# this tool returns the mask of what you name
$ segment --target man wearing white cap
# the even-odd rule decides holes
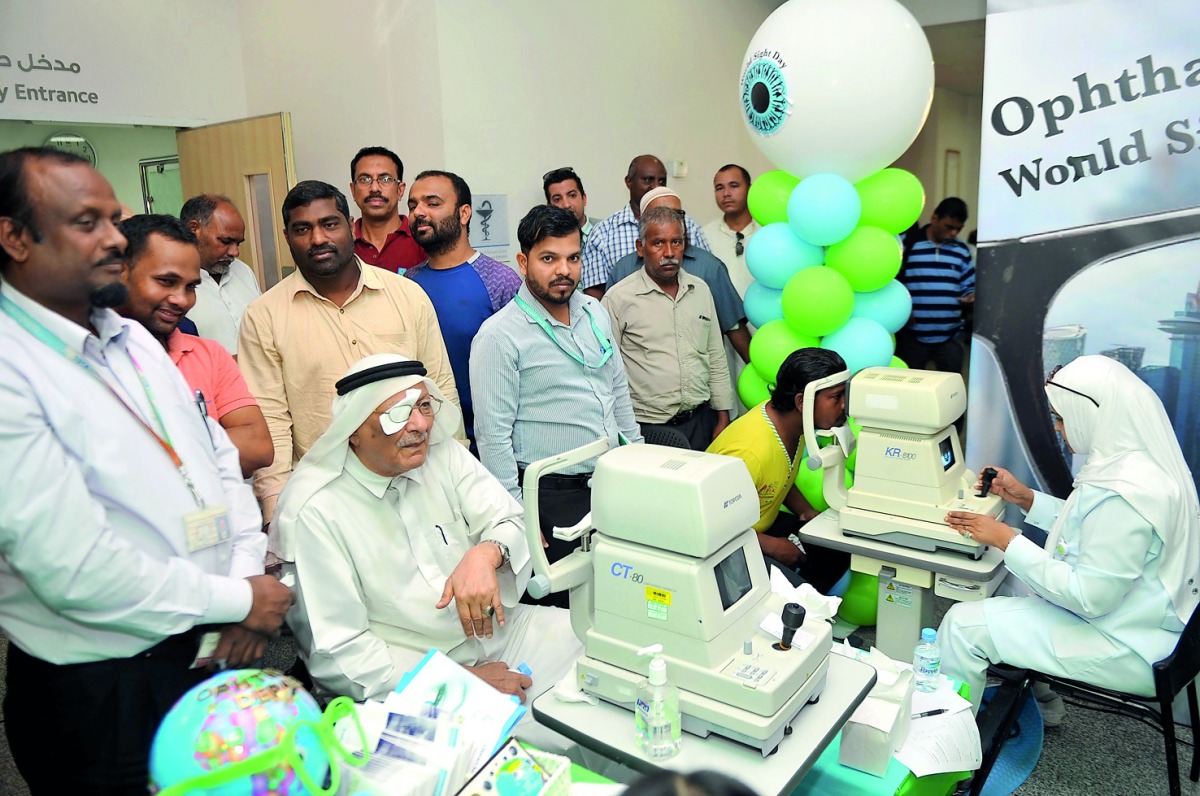
[[[638,233],[638,219],[647,202],[666,191],[667,177],[664,165],[656,156],[646,154],[636,157],[630,163],[625,182],[629,192],[629,202],[594,228],[589,235],[583,253],[580,283],[584,291],[598,300],[603,297],[610,270],[616,262],[626,255],[635,252]],[[689,218],[685,221],[688,245],[709,250],[709,244],[700,226]]]
[[[498,689],[524,699],[549,689],[583,652],[564,610],[516,604],[532,570],[520,507],[499,482],[451,436],[461,422],[458,407],[446,399],[420,363],[400,355],[382,354],[359,360],[336,385],[332,424],[299,464],[282,495],[276,518],[285,573],[295,572],[297,602],[287,617],[314,682],[323,690],[359,699],[385,697],[431,648],[437,648]],[[533,680],[514,669],[528,662]]]

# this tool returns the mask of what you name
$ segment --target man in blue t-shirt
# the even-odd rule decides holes
[[[513,299],[522,281],[511,268],[474,250],[467,239],[473,204],[469,187],[459,175],[443,171],[425,171],[418,175],[408,192],[409,224],[414,238],[428,256],[426,261],[404,272],[424,289],[435,308],[459,392],[465,429],[473,454],[476,450],[473,423],[474,416],[469,379],[469,359],[472,340],[483,322]]]
[[[912,296],[912,312],[909,322],[897,335],[896,355],[912,368],[923,369],[931,360],[936,370],[955,372],[962,371],[964,352],[963,329],[963,308],[974,303],[975,275],[968,246],[956,240],[968,217],[967,205],[960,198],[951,197],[945,199],[937,206],[928,225],[906,235],[904,263],[899,277]]]

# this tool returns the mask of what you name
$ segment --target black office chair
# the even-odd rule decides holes
[[[1179,769],[1172,704],[1181,691],[1187,690],[1190,719],[1194,733],[1200,726],[1200,717],[1195,679],[1200,672],[1200,610],[1196,610],[1189,620],[1174,651],[1167,657],[1153,664],[1155,695],[1152,699],[1040,673],[1033,674],[1036,680],[1044,682],[1057,692],[1104,705],[1120,713],[1137,718],[1145,717],[1153,719],[1159,726],[1164,738],[1170,796],[1181,796]],[[1200,780],[1200,758],[1194,749],[1189,778],[1194,783]]]
[[[1192,730],[1200,729],[1200,712],[1196,698],[1195,676],[1200,674],[1200,610],[1193,612],[1173,652],[1154,665],[1154,698],[1126,693],[1040,672],[1028,671],[1026,677],[1019,677],[1019,692],[1022,699],[1033,681],[1043,682],[1058,693],[1093,702],[1134,718],[1149,718],[1158,724],[1166,751],[1166,774],[1170,788],[1170,796],[1182,796],[1180,785],[1180,764],[1175,742],[1175,717],[1171,710],[1172,703],[1185,687],[1188,693],[1188,712],[1192,722]],[[972,796],[980,791],[1007,737],[1007,727],[995,739],[972,784]],[[1200,756],[1192,752],[1192,782],[1200,781]],[[1001,724],[1006,724],[1020,712],[1020,704],[1008,708],[1013,713],[1002,717]],[[983,713],[979,713],[980,724],[983,724]]]
[[[663,426],[641,426],[641,430],[646,443],[656,445],[687,449],[691,448],[688,438],[681,432],[674,428]]]

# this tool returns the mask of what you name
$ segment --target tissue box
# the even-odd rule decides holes
[[[884,777],[894,753],[902,746],[907,736],[911,721],[913,686],[913,673],[906,670],[898,673],[894,681],[889,684],[879,682],[843,728],[839,758],[841,764],[875,776]]]

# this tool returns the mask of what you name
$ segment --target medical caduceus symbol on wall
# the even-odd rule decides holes
[[[485,200],[479,206],[477,212],[481,220],[481,229],[483,233],[484,240],[490,239],[489,224],[489,220],[494,211],[489,200]]]

